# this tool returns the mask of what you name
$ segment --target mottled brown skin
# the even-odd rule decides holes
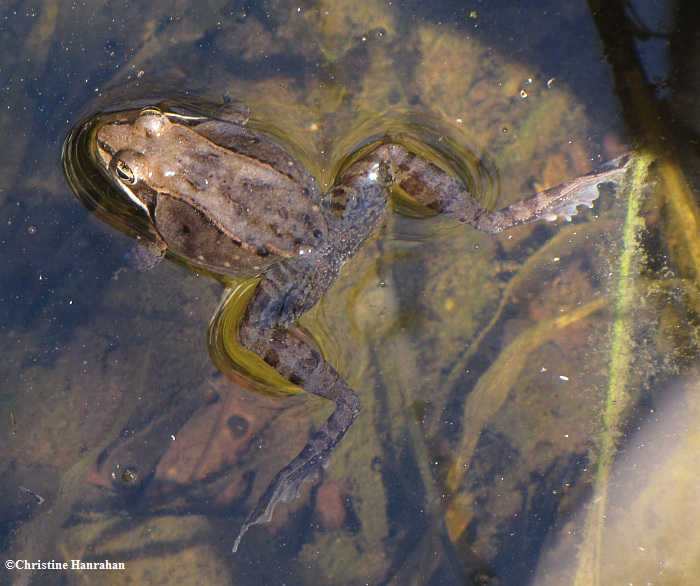
[[[219,116],[182,117],[152,107],[101,126],[97,134],[98,151],[105,169],[121,189],[148,214],[159,236],[158,246],[212,272],[234,276],[263,275],[239,325],[240,344],[258,355],[290,381],[335,403],[335,410],[322,427],[314,433],[301,453],[277,474],[244,523],[234,545],[234,552],[249,526],[269,520],[277,502],[294,498],[302,484],[316,475],[360,412],[360,400],[354,391],[323,357],[290,327],[329,290],[346,260],[352,257],[382,221],[393,185],[399,186],[422,204],[483,231],[499,232],[524,222],[541,219],[570,218],[579,204],[589,205],[598,195],[598,184],[620,181],[630,157],[618,159],[599,170],[495,212],[485,211],[457,178],[396,143],[381,143],[343,170],[328,193],[323,194],[309,172],[271,138],[248,128],[239,116],[228,118],[223,108]]]

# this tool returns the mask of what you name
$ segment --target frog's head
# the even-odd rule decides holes
[[[157,161],[168,157],[168,153],[163,151],[162,142],[166,140],[171,124],[166,115],[157,107],[147,107],[140,110],[134,119],[132,114],[116,118],[101,125],[96,132],[96,147],[97,161],[115,186],[119,188],[131,201],[153,218],[157,186],[153,183],[164,184],[163,175],[169,173],[158,168]]]
[[[109,169],[110,163],[115,153],[122,150],[128,170],[122,165],[115,166],[115,171],[123,172],[128,177],[131,169],[137,168],[136,161],[129,158],[136,153],[128,153],[117,146],[123,146],[123,139],[118,130],[132,123],[140,110],[130,111],[98,113],[81,121],[72,128],[63,145],[62,159],[64,174],[70,187],[81,202],[100,219],[122,232],[148,245],[158,246],[159,237],[148,215],[144,214],[143,200],[134,201],[134,197],[125,194],[122,184],[116,181]],[[99,144],[98,137],[99,132],[103,143],[111,145],[111,153]],[[104,139],[100,133],[105,130]]]

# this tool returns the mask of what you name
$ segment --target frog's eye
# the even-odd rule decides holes
[[[115,171],[119,179],[126,183],[131,185],[135,184],[136,180],[135,174],[129,166],[122,160],[117,160],[115,167]]]

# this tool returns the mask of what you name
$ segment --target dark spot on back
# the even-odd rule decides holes
[[[411,174],[402,179],[399,185],[403,190],[419,202],[425,205],[430,205],[435,199],[428,189],[425,188],[425,184],[418,179],[414,174]]]

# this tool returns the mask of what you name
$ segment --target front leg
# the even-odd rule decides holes
[[[320,353],[306,342],[297,330],[280,325],[270,326],[276,321],[283,323],[288,310],[285,306],[285,299],[293,298],[296,303],[300,302],[299,291],[285,293],[277,290],[274,267],[271,275],[263,279],[248,305],[239,330],[239,337],[241,345],[255,353],[289,381],[300,386],[310,393],[329,399],[335,403],[335,409],[329,418],[311,437],[301,452],[275,476],[245,520],[232,547],[235,553],[243,536],[251,526],[269,521],[278,502],[294,500],[305,482],[313,479],[327,462],[333,450],[358,416],[361,408],[359,397],[342,378],[323,358]]]
[[[498,211],[487,211],[477,201],[460,180],[430,162],[418,156],[399,144],[383,144],[367,155],[388,165],[392,181],[420,203],[483,231],[494,233],[503,231],[520,224],[540,220],[571,219],[580,204],[590,208],[599,195],[598,187],[602,184],[609,184],[613,187],[618,187],[624,176],[632,158],[629,154],[618,157],[589,173],[553,188],[534,194]]]

